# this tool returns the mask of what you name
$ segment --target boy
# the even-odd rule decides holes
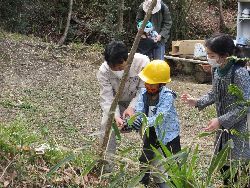
[[[179,137],[180,129],[179,122],[176,110],[174,105],[174,101],[176,97],[176,94],[165,86],[165,84],[171,81],[170,76],[170,67],[165,61],[161,60],[155,60],[147,64],[143,70],[139,74],[140,79],[145,82],[145,88],[142,88],[134,111],[144,113],[146,114],[149,126],[149,138],[145,133],[143,140],[143,150],[139,160],[142,164],[148,163],[153,159],[155,154],[152,150],[151,145],[158,149],[161,148],[159,142],[161,142],[174,154],[181,150],[180,141],[180,135]],[[139,116],[134,122],[132,126],[133,128],[138,130],[141,127],[142,121]],[[140,182],[146,186],[149,184],[149,172],[147,172]],[[163,120],[162,124],[155,126],[155,121],[160,113],[163,114]],[[167,187],[166,183],[162,179],[158,178],[158,186],[161,188]]]

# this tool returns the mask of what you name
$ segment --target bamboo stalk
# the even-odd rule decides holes
[[[104,137],[103,142],[101,148],[101,156],[103,157],[105,156],[105,152],[107,148],[108,142],[113,120],[114,120],[115,110],[117,106],[119,100],[124,89],[125,84],[127,80],[128,75],[131,65],[133,61],[134,55],[137,49],[138,45],[140,41],[141,35],[143,34],[147,21],[149,20],[153,9],[156,5],[157,0],[153,0],[151,3],[149,8],[146,14],[145,15],[141,28],[138,31],[136,36],[132,47],[128,57],[127,64],[126,69],[125,67],[124,73],[119,86],[118,90],[112,103],[108,114],[108,118],[106,128]]]

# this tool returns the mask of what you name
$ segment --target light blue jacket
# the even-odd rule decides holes
[[[156,108],[153,113],[153,116],[147,118],[149,126],[151,127],[155,125],[155,121],[159,114],[162,113],[163,115],[163,122],[155,127],[156,134],[159,141],[166,145],[167,143],[171,141],[179,135],[180,131],[179,121],[177,113],[174,104],[174,100],[176,99],[176,95],[175,93],[164,86],[163,86],[159,94],[159,101],[157,105],[154,107]],[[146,102],[147,100],[146,89],[142,87],[135,110],[137,112],[141,112],[146,114],[148,109]]]

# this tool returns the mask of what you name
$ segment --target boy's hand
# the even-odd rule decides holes
[[[192,96],[188,94],[184,94],[181,96],[181,100],[185,103],[192,107],[196,106],[197,104],[197,99],[196,99],[192,97],[190,97]]]
[[[127,120],[128,122],[128,118],[125,118],[123,121],[123,126],[121,130],[119,131],[122,133],[128,133],[132,131],[132,127],[129,126]]]
[[[135,115],[133,114],[135,113],[133,108],[132,107],[128,107],[124,112],[123,115],[123,119],[127,118],[125,117],[127,116],[131,117],[131,116]]]
[[[216,118],[212,119],[212,120],[208,122],[208,127],[207,127],[203,130],[209,132],[219,129],[220,126],[218,118]]]

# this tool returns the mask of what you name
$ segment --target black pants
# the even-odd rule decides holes
[[[144,140],[143,149],[142,153],[139,159],[140,163],[144,164],[148,164],[148,162],[155,158],[155,154],[151,147],[151,145],[158,149],[159,148],[161,148],[162,149],[156,135],[155,129],[154,127],[150,127],[149,130],[149,137],[147,137],[146,133],[144,136]],[[180,137],[178,135],[177,137],[167,144],[166,146],[170,152],[171,151],[174,154],[180,151],[181,149],[180,141]],[[149,181],[149,179],[150,171],[147,171],[141,181],[142,184],[147,185],[148,185]],[[142,166],[140,171],[144,170]],[[165,153],[163,152],[165,157],[166,157]]]

